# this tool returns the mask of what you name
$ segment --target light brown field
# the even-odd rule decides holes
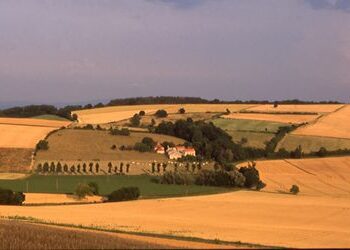
[[[334,111],[343,106],[344,105],[338,104],[302,104],[298,105],[290,104],[280,105],[279,104],[277,108],[274,108],[274,105],[266,104],[267,105],[262,105],[251,107],[253,108],[248,108],[247,111],[264,112],[272,112],[270,113],[277,112],[300,112],[325,113],[329,113]]]
[[[30,169],[32,158],[33,153],[33,149],[27,148],[0,148],[0,172],[28,172]]]
[[[0,148],[34,148],[38,141],[42,139],[50,132],[63,126],[67,126],[71,123],[64,121],[42,120],[38,119],[16,118],[0,118]]]
[[[292,133],[298,135],[302,135],[321,136],[326,137],[343,138],[350,139],[350,105],[347,105],[337,111],[330,114],[324,116],[317,120],[317,122],[300,128]]]
[[[115,229],[140,232],[149,232],[161,234],[198,237],[208,239],[217,239],[229,241],[239,241],[274,246],[297,247],[303,248],[308,247],[350,247],[350,203],[348,198],[335,198],[327,196],[286,195],[266,192],[241,191],[217,195],[166,199],[144,200],[129,202],[83,205],[36,207],[16,207],[0,206],[0,216],[29,216],[51,222],[90,226],[96,226],[107,229]]]
[[[299,124],[312,121],[316,119],[319,115],[296,115],[276,114],[271,114],[243,113],[230,113],[232,114],[222,116],[223,118],[234,119],[256,120],[263,121],[269,121],[283,123]]]
[[[49,120],[38,119],[24,118],[0,118],[0,124],[15,125],[37,126],[40,127],[48,127],[59,128],[64,126],[65,127],[69,125],[70,123],[69,121]]]
[[[267,185],[264,190],[267,191],[282,193],[289,192],[290,187],[294,184],[298,185],[301,191],[300,194],[305,195],[339,197],[346,197],[350,198],[350,157],[334,157],[330,158],[298,159],[258,161],[257,164],[257,168],[259,171],[262,179]]]
[[[50,132],[57,128],[51,127],[28,126],[16,125],[6,125],[0,124],[0,148],[34,148],[38,141],[44,138]]]
[[[102,202],[102,197],[100,196],[87,196],[86,198],[80,199],[73,195],[59,194],[53,194],[33,193],[25,193],[25,200],[24,204],[64,204],[85,203],[93,203]]]
[[[23,179],[27,177],[28,175],[29,174],[15,173],[0,173],[0,180],[10,180]]]
[[[72,113],[78,114],[78,122],[85,124],[100,124],[119,121],[127,119],[131,117],[136,113],[142,110],[146,112],[146,114],[154,114],[157,110],[162,109],[166,110],[169,113],[176,113],[181,107],[185,108],[186,112],[192,113],[197,112],[225,112],[227,108],[232,112],[238,111],[255,105],[235,104],[187,104],[181,105],[175,104],[177,105],[145,105],[123,106],[116,106],[76,111]]]

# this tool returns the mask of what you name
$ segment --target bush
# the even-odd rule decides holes
[[[49,149],[48,142],[45,140],[41,140],[37,143],[36,148],[36,150],[47,150]]]
[[[292,185],[292,187],[290,189],[290,193],[295,194],[293,195],[297,195],[300,191],[299,187],[296,185]]]
[[[109,202],[123,201],[134,200],[138,199],[140,195],[140,191],[138,187],[126,187],[122,188],[112,192],[112,193],[107,196]]]
[[[136,127],[140,126],[141,120],[141,118],[139,114],[135,114],[130,120],[130,122],[131,126]]]
[[[160,118],[164,118],[168,116],[168,115],[167,111],[163,110],[159,110],[155,113],[156,117]]]
[[[327,156],[328,152],[326,148],[322,147],[321,147],[317,153],[316,152],[317,156],[322,157],[323,157]]]
[[[89,195],[93,195],[93,191],[89,185],[87,184],[83,184],[79,183],[76,188],[75,191],[75,195],[80,199],[84,198]]]
[[[180,108],[178,112],[181,114],[184,114],[186,112],[184,108]]]
[[[196,182],[194,182],[198,185],[214,186],[233,187],[243,187],[245,184],[245,177],[241,173],[236,170],[230,171],[221,170],[217,171],[211,170],[201,170],[196,178]]]
[[[260,178],[259,171],[255,168],[256,167],[251,165],[247,167],[241,167],[239,170],[239,172],[243,174],[245,178],[245,182],[244,186],[248,188],[252,188],[261,189],[262,184]]]
[[[130,133],[129,129],[125,128],[120,129],[116,128],[114,129],[110,129],[110,134],[112,135],[116,135],[129,136],[130,134]]]
[[[145,114],[145,111],[142,110],[139,112],[139,116],[145,116],[146,112]]]
[[[88,185],[90,188],[90,189],[94,195],[98,195],[99,193],[99,187],[97,183],[95,182],[89,182]]]
[[[160,178],[159,183],[164,184],[169,184],[186,185],[190,185],[195,183],[195,179],[194,179],[193,175],[190,174],[186,172],[178,172],[168,171],[170,172],[165,172]]]
[[[13,191],[8,189],[4,189],[0,188],[0,204],[3,205],[22,205],[22,204],[25,200],[25,195],[21,192],[13,192]]]

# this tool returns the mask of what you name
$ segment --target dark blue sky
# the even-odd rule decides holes
[[[348,101],[350,90],[350,0],[132,0],[59,0],[1,0],[0,5],[0,103],[9,102],[39,103],[78,102],[132,96],[165,95],[199,96],[207,98],[234,99],[285,99],[296,98],[310,100],[333,100]]]

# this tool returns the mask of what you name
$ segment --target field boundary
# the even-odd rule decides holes
[[[32,217],[20,216],[0,216],[1,219],[18,221],[23,222],[35,224],[53,226],[87,230],[103,232],[116,233],[120,234],[142,236],[147,237],[151,237],[164,239],[179,240],[193,242],[212,244],[225,246],[232,247],[240,247],[266,249],[284,249],[284,247],[276,246],[269,246],[258,244],[236,241],[238,242],[226,241],[218,239],[207,239],[198,237],[186,236],[182,236],[167,234],[163,234],[147,232],[143,232],[131,231],[116,229],[107,229],[102,227],[94,226],[85,226],[81,224],[76,225],[76,224],[59,223],[51,221],[48,221]]]

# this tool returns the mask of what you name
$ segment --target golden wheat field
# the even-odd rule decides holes
[[[279,114],[281,115],[275,114],[267,114],[247,113],[230,113],[232,114],[222,116],[223,118],[232,119],[256,120],[263,121],[267,121],[283,123],[299,124],[312,121],[316,119],[319,115],[293,115]]]
[[[0,180],[10,180],[23,179],[27,177],[28,175],[29,174],[17,173],[0,173]]]
[[[268,104],[264,105],[260,105],[252,107],[247,109],[247,111],[262,112],[293,112],[299,112],[304,113],[302,112],[319,113],[328,113],[333,112],[343,106],[342,104],[282,104],[275,108],[274,105]]]
[[[74,195],[60,194],[55,194],[35,193],[26,193],[26,198],[24,204],[62,204],[83,203],[93,203],[102,202],[102,197],[98,196],[86,196],[85,198],[79,199],[75,196]]]
[[[183,105],[178,104],[174,105],[145,105],[123,106],[106,107],[102,108],[90,109],[72,112],[78,115],[78,122],[86,124],[94,124],[114,122],[123,120],[127,119],[131,117],[136,113],[142,110],[146,112],[146,114],[154,114],[157,110],[162,109],[166,110],[169,113],[176,113],[180,108],[184,108],[188,113],[201,112],[225,112],[227,108],[232,112],[234,112],[254,106],[255,105],[235,104],[185,104]]]
[[[340,197],[346,197],[350,198],[350,157],[331,157],[329,158],[295,159],[281,160],[275,160],[257,161],[257,168],[259,171],[262,179],[267,185],[264,191],[268,191],[280,193],[288,193],[290,188],[294,183],[300,187],[300,194],[304,195]]]
[[[317,120],[317,122],[300,128],[293,132],[293,134],[300,135],[304,135],[319,136],[326,137],[343,138],[350,139],[350,105],[347,105],[337,111],[324,116]]]
[[[43,120],[37,119],[15,118],[0,118],[0,148],[34,148],[38,141],[44,138],[50,132],[63,126],[68,126],[70,122],[60,121]]]
[[[337,198],[326,196],[291,195],[263,192],[244,191],[216,195],[152,200],[142,200],[129,202],[82,205],[29,207],[16,207],[0,206],[0,216],[28,216],[51,222],[90,226],[94,226],[107,229],[115,229],[139,232],[146,232],[179,236],[189,236],[210,239],[217,239],[229,241],[239,241],[273,246],[296,247],[302,248],[309,247],[350,247],[350,202],[348,198]]]

